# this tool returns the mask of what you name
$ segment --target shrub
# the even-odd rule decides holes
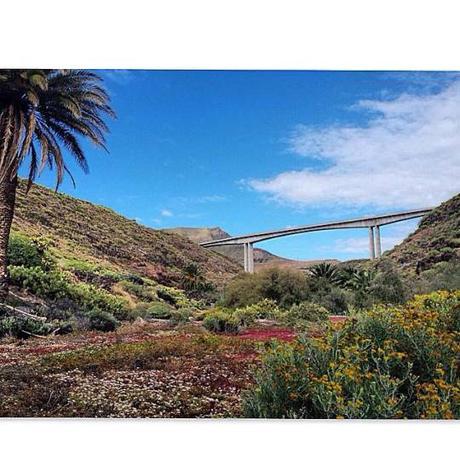
[[[40,321],[35,320],[31,318],[21,317],[9,316],[1,319],[0,322],[0,337],[7,336],[7,335],[22,339],[29,338],[32,334],[39,335],[47,335],[54,329],[56,329],[56,325]]]
[[[311,302],[320,304],[326,308],[330,313],[335,314],[342,314],[346,312],[349,308],[355,301],[356,297],[351,293],[344,289],[338,287],[332,286],[328,289],[314,293],[311,297]]]
[[[183,273],[181,279],[181,286],[184,290],[197,297],[204,297],[206,294],[215,290],[215,286],[213,284],[206,280],[202,268],[198,264],[194,263],[188,263],[183,269]]]
[[[460,352],[458,314],[460,291],[452,292],[440,292],[425,296],[419,296],[404,306],[378,307],[360,313],[340,326],[332,327],[327,334],[319,338],[302,338],[291,344],[273,344],[263,359],[262,367],[255,374],[256,385],[244,395],[244,414],[249,417],[318,418],[460,418],[460,382],[458,357]]]
[[[234,278],[226,285],[221,302],[222,306],[233,308],[242,307],[256,303],[263,298],[261,297],[260,290],[259,279],[256,274],[243,273],[238,275]]]
[[[377,274],[370,284],[369,290],[369,294],[378,302],[397,304],[405,301],[407,297],[405,288],[402,280],[396,269],[390,264],[383,261],[380,265]]]
[[[170,314],[171,312],[170,319],[172,324],[175,325],[180,325],[189,322],[193,314],[193,311],[189,308],[180,308],[176,310],[172,308]]]
[[[247,327],[253,324],[258,317],[260,313],[259,309],[253,306],[249,306],[244,308],[239,308],[233,311],[232,316],[232,320],[238,325],[238,329],[243,327]]]
[[[263,299],[269,299],[277,302],[278,305],[282,308],[288,308],[295,303],[299,302],[306,299],[307,295],[305,275],[299,272],[292,270],[275,269],[264,270],[259,273],[261,286],[260,291]]]
[[[158,298],[180,309],[183,308],[198,308],[202,306],[201,302],[197,300],[189,299],[186,295],[184,291],[172,287],[162,286],[157,289],[156,293]]]
[[[13,266],[36,267],[40,267],[47,270],[53,266],[52,260],[46,251],[48,244],[43,238],[30,239],[20,234],[12,233],[9,240],[7,256],[8,264]]]
[[[127,292],[135,296],[142,301],[147,302],[158,301],[158,296],[155,288],[146,284],[135,283],[131,281],[122,281],[120,284]]]
[[[264,299],[254,304],[250,305],[249,308],[257,309],[257,319],[276,319],[276,318],[280,311],[278,304],[276,301],[268,299]]]
[[[101,310],[98,308],[94,308],[87,314],[89,321],[89,328],[92,330],[96,330],[106,332],[113,331],[117,328],[119,324],[115,317],[110,313],[106,311]]]
[[[145,283],[144,279],[138,275],[130,273],[131,274],[129,274],[125,276],[126,280],[134,284],[140,285],[144,285]]]
[[[147,309],[147,316],[148,318],[157,319],[170,319],[173,311],[172,307],[164,303],[157,302],[155,303],[149,304],[149,307]]]
[[[125,319],[127,315],[126,302],[122,299],[103,290],[94,286],[84,283],[72,283],[61,273],[54,271],[47,272],[39,267],[35,267],[27,268],[22,266],[18,267],[10,267],[10,275],[12,283],[35,294],[40,297],[52,300],[69,299],[77,304],[84,310],[91,310],[95,308],[108,311],[115,315],[119,319]]]
[[[162,287],[157,290],[157,295],[158,297],[166,302],[170,303],[172,305],[176,305],[178,300],[176,291],[174,290],[166,287]]]
[[[237,333],[240,329],[240,325],[237,319],[233,315],[233,313],[229,311],[219,310],[213,310],[208,313],[205,317],[203,321],[203,326],[208,330],[212,332],[219,333],[227,332],[228,333]]]
[[[123,299],[94,286],[84,283],[69,283],[67,293],[68,297],[76,302],[86,310],[90,310],[94,308],[109,312],[114,315],[117,319],[122,320],[127,319],[128,315],[128,310],[126,307],[126,301]]]
[[[308,331],[312,326],[318,323],[323,323],[328,320],[329,312],[327,309],[319,305],[309,302],[302,302],[295,305],[285,314],[284,321],[288,326],[300,331]]]
[[[305,276],[301,273],[291,270],[273,268],[264,270],[254,274],[241,274],[234,278],[227,286],[224,292],[222,303],[223,306],[232,308],[243,307],[257,303],[265,299],[275,301],[282,308],[288,308],[293,304],[306,299],[307,293]]]
[[[411,290],[415,293],[425,293],[437,290],[445,290],[460,289],[460,261],[457,257],[447,262],[440,262],[430,269],[422,272],[416,280],[412,280]]]
[[[86,261],[78,260],[71,260],[66,263],[66,267],[81,281],[99,286],[108,289],[125,278],[125,275],[106,268],[106,267],[95,265]]]
[[[233,311],[233,318],[239,323],[241,327],[245,327],[251,325],[258,319],[271,319],[276,320],[281,318],[285,312],[285,310],[280,310],[276,301],[265,299],[257,303],[243,308],[238,308]]]
[[[47,298],[52,300],[64,297],[67,295],[68,289],[68,283],[65,277],[57,271],[49,272],[44,271],[41,267],[36,266],[32,267],[18,266],[13,266],[9,268],[11,283],[29,291],[40,297]]]
[[[30,239],[18,234],[13,233],[10,237],[8,245],[8,249],[7,256],[9,265],[23,266],[28,267],[41,266],[42,260],[42,256],[39,252],[34,244],[30,240]]]

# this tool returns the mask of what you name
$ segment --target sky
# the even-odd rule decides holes
[[[235,235],[437,205],[460,191],[460,76],[456,73],[414,72],[227,71],[161,71],[99,70],[118,118],[109,121],[108,154],[83,141],[91,172],[85,176],[69,158],[77,185],[75,189],[67,179],[59,190],[73,196],[106,206],[148,227],[219,227]],[[257,245],[279,255],[299,259],[337,258],[343,260],[368,256],[367,229],[319,232],[276,239]],[[382,249],[390,249],[415,229],[417,220],[382,227]],[[45,171],[37,182],[50,187],[54,184],[53,174]]]

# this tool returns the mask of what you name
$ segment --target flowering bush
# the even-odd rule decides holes
[[[359,418],[460,418],[460,291],[453,292],[441,291],[429,295],[417,296],[405,306],[393,307],[377,307],[367,312],[363,312],[345,322],[334,326],[322,337],[300,339],[292,344],[274,344],[264,358],[262,366],[255,374],[256,385],[244,396],[244,411],[248,417]]]

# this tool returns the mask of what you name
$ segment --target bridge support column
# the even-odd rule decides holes
[[[254,273],[254,260],[253,243],[248,243],[248,272],[250,273]]]
[[[249,258],[248,257],[249,248],[248,250],[248,243],[244,243],[243,246],[244,251],[243,258],[244,267],[244,271],[247,272],[249,271],[248,262]]]
[[[254,271],[254,262],[253,247],[253,243],[243,243],[244,253],[244,271],[249,273],[253,273]]]
[[[375,227],[371,226],[369,228],[369,243],[370,259],[375,259],[375,254],[374,235],[374,228]]]
[[[375,246],[376,256],[378,259],[381,255],[382,254],[381,245],[380,226],[376,225],[378,226],[375,226]]]

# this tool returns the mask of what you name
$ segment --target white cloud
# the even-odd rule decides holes
[[[167,209],[162,209],[164,210],[161,210],[160,214],[162,215],[160,216],[167,217],[171,217],[173,216],[173,212]]]
[[[405,208],[435,205],[460,191],[460,82],[456,81],[437,94],[423,95],[404,94],[393,100],[360,100],[353,108],[363,112],[369,117],[366,126],[348,126],[338,125],[321,128],[301,125],[296,128],[288,140],[291,151],[298,155],[322,160],[325,166],[322,170],[307,169],[296,171],[287,171],[269,179],[255,179],[247,182],[253,189],[285,203],[299,205],[318,205],[371,206],[378,208]]]

